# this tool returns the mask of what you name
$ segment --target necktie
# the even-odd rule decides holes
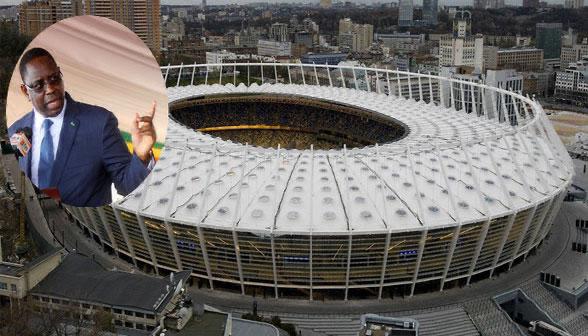
[[[54,153],[53,140],[51,134],[50,129],[53,123],[50,119],[45,119],[42,126],[44,130],[44,135],[41,144],[40,159],[38,169],[38,188],[43,189],[50,187],[50,181],[51,173],[54,161]]]

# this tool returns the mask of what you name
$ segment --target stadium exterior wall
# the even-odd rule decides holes
[[[218,281],[244,286],[274,287],[276,298],[279,288],[296,288],[309,290],[332,289],[345,290],[345,299],[350,288],[373,288],[381,298],[384,287],[410,284],[412,294],[417,283],[440,279],[442,284],[450,280],[465,279],[468,283],[473,275],[494,270],[503,265],[512,265],[514,260],[527,254],[543,240],[549,231],[565,195],[565,189],[558,194],[551,195],[529,207],[484,221],[440,228],[406,231],[390,231],[342,235],[297,235],[275,231],[269,237],[246,231],[191,226],[145,217],[109,206],[98,208],[79,208],[66,206],[67,210],[85,227],[118,253],[160,269],[171,271],[191,268],[193,276],[206,279],[212,284]],[[457,242],[452,252],[450,248],[452,236],[457,232]]]

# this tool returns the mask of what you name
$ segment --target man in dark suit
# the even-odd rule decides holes
[[[119,194],[126,195],[135,189],[147,176],[153,163],[153,159],[151,149],[156,140],[156,134],[152,122],[155,111],[155,102],[150,114],[142,117],[136,114],[131,133],[134,153],[130,154],[118,128],[118,121],[110,111],[100,107],[77,102],[65,91],[61,72],[52,55],[43,48],[34,48],[25,52],[21,58],[19,70],[22,79],[21,90],[33,105],[33,110],[14,123],[8,130],[10,136],[27,128],[32,130],[31,150],[18,160],[20,167],[38,188],[42,190],[57,189],[62,202],[74,206],[99,206],[111,203],[111,186],[113,182]]]

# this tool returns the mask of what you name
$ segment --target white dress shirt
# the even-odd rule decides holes
[[[41,145],[46,131],[43,128],[43,123],[45,119],[50,119],[53,123],[50,129],[53,142],[54,160],[56,156],[59,144],[59,140],[64,118],[64,112],[66,108],[67,100],[64,98],[64,104],[61,112],[56,117],[46,118],[36,110],[34,109],[33,131],[31,145],[32,145],[31,170],[31,180],[34,185],[38,187],[38,170],[40,158]]]

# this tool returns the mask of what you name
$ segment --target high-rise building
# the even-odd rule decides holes
[[[413,0],[399,0],[399,13],[398,26],[403,27],[409,27],[413,25],[413,23],[414,5]]]
[[[373,41],[373,25],[367,24],[357,24],[352,22],[349,18],[339,20],[339,45],[349,47],[353,51],[361,51],[369,49]]]
[[[24,1],[19,7],[19,31],[21,34],[33,37],[40,33],[44,29],[57,22],[66,18],[83,14],[82,0],[73,0],[69,1],[57,0],[46,0],[44,1]]]
[[[288,25],[284,23],[275,23],[271,25],[270,30],[270,38],[275,41],[281,42],[285,42],[289,40],[288,27]]]
[[[536,23],[536,47],[544,50],[544,59],[554,59],[560,57],[562,41],[562,23]]]
[[[471,35],[471,14],[467,11],[458,11],[453,23],[453,35],[447,35],[441,38],[439,46],[439,66],[444,67],[467,66],[472,67],[478,72],[482,71],[484,62],[483,53],[483,43],[484,39],[482,35]]]
[[[534,8],[538,8],[539,6],[539,0],[523,0],[523,7]]]
[[[160,0],[121,0],[117,1],[105,0],[85,0],[85,6],[84,10],[86,15],[92,15],[104,17],[114,20],[126,26],[139,36],[144,43],[148,46],[157,58],[159,57],[161,45],[160,20]]]
[[[584,0],[565,0],[564,5],[565,8],[569,8],[578,9],[584,7]]]
[[[437,19],[438,15],[438,0],[423,0],[423,9],[422,7],[423,15],[423,20],[426,25],[436,25],[438,21]]]
[[[203,10],[205,10],[207,6],[207,2],[206,0],[202,0],[201,5],[201,10],[205,11]]]

